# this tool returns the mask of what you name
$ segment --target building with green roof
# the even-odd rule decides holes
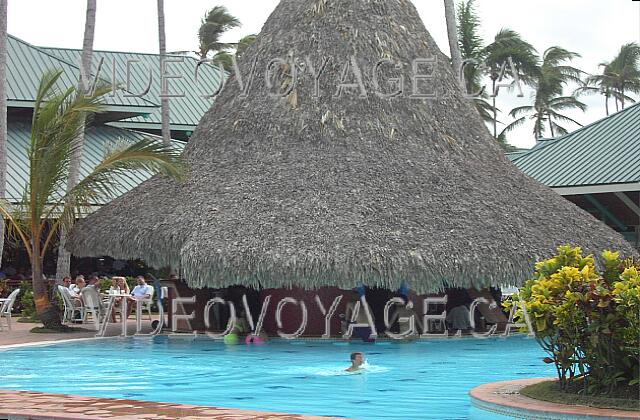
[[[635,104],[617,113],[588,125],[562,137],[542,140],[530,151],[510,153],[509,157],[516,166],[529,176],[550,187],[563,196],[594,215],[622,234],[640,249],[640,104]]]
[[[167,92],[170,96],[170,113],[172,137],[185,141],[195,129],[200,119],[213,103],[211,97],[220,85],[222,78],[219,70],[209,65],[197,65],[200,61],[195,57],[179,55],[170,55],[166,61],[167,85]],[[161,92],[159,56],[154,54],[106,51],[94,51],[93,58],[95,69],[102,60],[101,74],[112,82],[115,75],[115,82],[131,92],[139,93],[148,91],[141,97],[159,104]],[[144,131],[161,135],[161,115],[159,107],[155,107],[151,112],[112,122],[108,124],[117,127]],[[79,63],[82,51],[76,49],[42,48],[48,53],[68,62]]]
[[[116,143],[133,143],[145,137],[157,137],[160,142],[161,127],[160,96],[160,55],[123,52],[95,51],[93,57],[93,73],[89,82],[114,86],[113,92],[103,97],[107,112],[95,116],[86,132],[81,165],[81,176],[87,174],[100,162],[107,151]],[[10,34],[7,44],[7,113],[8,117],[7,148],[7,200],[16,203],[22,198],[29,175],[29,164],[26,153],[31,133],[31,120],[35,103],[35,97],[42,75],[49,70],[61,70],[62,74],[58,83],[60,88],[67,88],[78,83],[81,50],[37,47]],[[171,55],[166,65],[168,92],[179,96],[170,98],[170,124],[174,147],[182,150],[202,116],[214,101],[210,97],[220,85],[222,78],[219,71],[209,64],[199,65],[199,59],[187,56]],[[125,193],[150,178],[151,174],[143,171],[133,171],[119,178],[119,193]],[[6,246],[3,264],[27,267],[26,254],[18,247]],[[52,264],[55,258],[51,251],[45,260],[45,266]],[[91,204],[96,208],[106,204],[106,200],[99,200]],[[97,260],[89,263],[90,271],[97,270]],[[53,273],[55,266],[49,265],[47,273]]]
[[[83,152],[82,173],[86,174],[98,164],[110,146],[116,142],[134,142],[142,138],[161,134],[160,104],[160,82],[159,55],[135,53],[95,51],[92,79],[96,78],[102,83],[115,86],[113,93],[105,95],[106,112],[97,116],[87,131]],[[8,90],[7,199],[15,202],[21,198],[28,178],[28,163],[26,152],[30,136],[30,126],[37,88],[43,73],[48,70],[61,70],[60,88],[77,85],[81,50],[36,47],[14,36],[8,36]],[[181,76],[169,80],[169,93],[181,93],[182,97],[170,99],[171,129],[175,147],[182,149],[203,114],[211,105],[213,99],[207,98],[219,85],[221,79],[218,71],[209,65],[198,66],[199,61],[193,57],[171,56],[167,69],[170,74]],[[124,193],[149,178],[150,174],[139,172],[120,179],[120,192]],[[198,67],[198,79],[196,84],[195,75]],[[148,90],[143,96],[138,93]],[[105,202],[96,202],[97,207]]]

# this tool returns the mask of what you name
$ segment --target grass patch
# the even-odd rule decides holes
[[[534,399],[550,402],[568,405],[575,405],[602,408],[608,408],[626,410],[640,411],[640,388],[637,386],[624,388],[617,390],[613,395],[605,395],[587,396],[577,393],[583,388],[578,384],[574,385],[573,392],[564,392],[560,390],[556,381],[547,381],[524,387],[519,393],[525,396]]]
[[[62,326],[55,328],[35,327],[30,330],[31,333],[85,333],[90,331],[83,328],[75,328],[62,325]]]
[[[22,318],[18,318],[17,321],[19,323],[40,323],[39,319],[34,317],[20,317]]]

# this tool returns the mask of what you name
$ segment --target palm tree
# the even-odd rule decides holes
[[[164,75],[164,63],[166,59],[166,42],[165,25],[164,4],[164,0],[157,0],[158,30],[159,37],[160,69],[160,74]],[[169,98],[162,96],[168,94],[168,92],[161,91],[161,120],[162,130],[161,128],[163,143],[167,146],[171,144],[170,117]]]
[[[462,66],[462,59],[458,37],[455,8],[453,0],[444,0],[445,13],[451,57],[453,69],[457,80],[459,80],[459,76]]]
[[[79,92],[83,92],[85,88],[85,83],[89,81],[92,67],[92,60],[97,4],[97,0],[87,0],[85,26],[78,88]],[[67,190],[71,190],[78,182],[84,144],[84,126],[79,132],[73,148],[74,153],[70,162],[67,185]],[[66,237],[67,233],[64,229],[60,231],[56,276],[57,279],[61,279],[65,276],[69,276],[71,255],[66,249]]]
[[[615,58],[610,63],[604,62],[599,65],[603,70],[602,74],[589,76],[585,81],[585,85],[577,90],[578,93],[597,93],[605,96],[605,108],[607,116],[610,114],[609,109],[609,101],[612,97],[615,100],[616,110],[624,109],[627,101],[634,102],[636,101],[626,94],[631,93],[640,94],[640,44],[634,42],[623,45]]]
[[[8,221],[8,233],[23,244],[31,261],[34,298],[37,314],[47,328],[60,328],[59,311],[50,303],[43,275],[43,258],[58,230],[66,231],[75,220],[88,212],[91,204],[97,200],[113,198],[118,192],[116,178],[136,170],[144,170],[164,173],[178,179],[182,176],[179,153],[158,142],[147,139],[131,145],[116,147],[110,151],[92,172],[70,189],[65,188],[71,161],[77,147],[76,138],[84,130],[86,119],[96,113],[105,111],[99,101],[102,96],[111,90],[107,87],[99,87],[90,97],[80,89],[72,87],[62,91],[57,88],[62,71],[44,73],[39,86],[33,112],[31,138],[27,153],[29,164],[29,177],[21,202],[13,206],[3,200],[0,204],[0,212]]]
[[[223,34],[229,30],[241,26],[240,22],[236,17],[232,16],[224,6],[217,6],[207,12],[202,20],[201,26],[199,30],[199,55],[203,59],[207,58],[208,54],[213,51],[218,53],[223,52],[229,49],[232,44],[222,43],[220,39]]]
[[[495,37],[493,42],[484,48],[482,55],[492,84],[493,133],[495,138],[498,139],[497,125],[496,88],[498,80],[503,76],[502,71],[504,69],[504,74],[510,77],[516,76],[513,72],[509,64],[513,63],[519,79],[526,84],[531,84],[536,76],[538,69],[538,58],[536,49],[529,43],[523,40],[517,32],[509,29],[502,29]]]
[[[7,155],[7,99],[6,85],[7,75],[6,71],[7,65],[7,20],[8,0],[0,0],[0,200],[4,200],[6,193]],[[4,246],[4,242],[5,224],[4,217],[0,217],[0,267],[2,264],[2,257]]]
[[[578,122],[563,113],[568,110],[578,109],[584,112],[588,107],[574,96],[563,96],[565,86],[570,83],[582,83],[581,79],[582,71],[565,63],[579,56],[579,54],[557,47],[551,47],[544,52],[541,66],[538,70],[538,74],[534,82],[534,104],[512,109],[509,115],[517,119],[506,127],[502,133],[506,133],[520,126],[526,122],[527,116],[534,121],[534,134],[537,140],[545,136],[547,124],[552,137],[567,134],[568,130],[559,123],[569,122],[581,126]]]
[[[465,62],[464,67],[465,90],[468,94],[473,95],[473,102],[483,121],[493,125],[494,119],[494,115],[498,113],[494,108],[487,100],[489,97],[483,85],[483,79],[482,64],[485,59],[483,42],[479,34],[480,24],[480,20],[475,10],[474,4],[474,0],[469,0],[466,2],[462,1],[458,6],[457,14],[458,24],[458,36],[462,58]]]
[[[535,49],[521,38],[519,34],[509,29],[503,29],[496,35],[493,42],[489,45],[485,46],[480,35],[480,19],[476,11],[474,0],[468,0],[460,3],[457,11],[459,44],[462,57],[465,62],[464,68],[465,88],[468,93],[474,95],[474,104],[482,119],[493,127],[494,137],[503,148],[510,149],[504,136],[498,136],[497,127],[499,121],[497,117],[499,110],[496,105],[496,99],[494,95],[491,103],[487,102],[490,96],[485,89],[483,78],[488,75],[492,82],[492,93],[495,92],[502,68],[508,63],[510,57],[518,73],[518,77],[524,82],[530,84],[535,72],[538,57]],[[505,75],[513,77],[511,69],[508,65],[505,69]]]

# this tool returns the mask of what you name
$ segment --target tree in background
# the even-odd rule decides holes
[[[202,59],[206,59],[213,51],[213,60],[220,63],[228,72],[232,66],[231,55],[229,51],[233,44],[221,42],[222,34],[230,30],[241,26],[239,19],[229,13],[225,6],[216,6],[205,14],[198,33],[199,41],[199,54]]]
[[[624,109],[627,102],[635,103],[634,99],[627,94],[632,93],[636,94],[640,93],[640,45],[634,42],[623,45],[614,59],[610,62],[601,63],[599,67],[603,69],[601,74],[593,75],[588,77],[585,82],[585,86],[581,87],[577,90],[578,94],[584,93],[591,94],[602,94],[605,98],[605,104],[606,116],[610,115],[609,102],[612,97],[615,101],[616,111]]]
[[[252,43],[256,40],[257,36],[258,35],[252,34],[251,35],[247,35],[240,39],[236,45],[236,55],[239,59],[242,56]]]
[[[225,43],[221,41],[223,34],[230,30],[241,26],[240,20],[230,14],[224,6],[217,6],[208,11],[202,21],[198,34],[200,47],[198,53],[201,59],[207,59],[210,53],[213,53],[212,62],[221,64],[226,71],[230,72],[233,68],[233,59],[234,55],[239,58],[253,42],[256,38],[255,34],[245,36],[235,43]]]
[[[83,94],[88,86],[92,69],[92,60],[96,18],[97,0],[87,0],[85,25],[78,88],[78,93]],[[78,132],[73,147],[74,152],[70,162],[69,167],[67,186],[67,190],[73,189],[78,182],[82,158],[85,136],[85,125],[83,122],[82,127]],[[60,233],[56,275],[56,279],[61,279],[70,274],[70,262],[71,254],[65,249],[67,233],[66,229],[61,229]]]
[[[456,15],[454,3],[454,0],[444,0],[445,14],[451,58],[455,77],[456,75],[456,80],[459,80],[459,77],[462,66],[462,59],[460,47],[456,22]]]
[[[94,114],[105,111],[100,102],[101,97],[110,91],[109,87],[98,87],[90,96],[74,86],[63,90],[57,88],[62,71],[44,73],[40,83],[33,111],[31,136],[27,154],[29,165],[29,177],[21,201],[13,205],[4,200],[0,201],[0,212],[8,221],[8,234],[23,244],[31,261],[34,299],[37,315],[46,328],[60,328],[61,322],[58,309],[51,304],[47,291],[47,285],[43,276],[43,257],[58,231],[67,231],[76,219],[88,213],[92,203],[105,199],[114,199],[118,194],[118,177],[125,176],[132,171],[145,170],[154,173],[162,173],[175,178],[182,178],[180,152],[153,140],[147,139],[135,143],[114,147],[90,173],[70,189],[66,188],[71,162],[78,146],[76,140],[89,118]]]
[[[166,40],[165,25],[164,0],[157,0],[158,33],[160,58],[159,62],[160,68],[160,74],[164,76],[164,63],[166,59]],[[164,92],[164,85],[161,94],[161,120],[162,130],[161,128],[163,143],[167,146],[171,144],[170,119],[170,115],[169,98],[162,96],[168,94],[168,92]]]
[[[529,43],[522,39],[519,33],[506,28],[499,31],[494,38],[493,42],[485,47],[483,51],[484,62],[487,68],[487,72],[492,84],[492,103],[493,117],[492,121],[493,127],[493,135],[497,140],[499,137],[497,126],[498,122],[497,115],[498,110],[496,106],[496,87],[501,78],[505,76],[513,78],[517,76],[520,81],[527,85],[532,85],[538,76],[539,69],[538,65],[539,59],[536,49]],[[515,69],[511,68],[511,64],[515,65]]]
[[[462,58],[467,62],[464,66],[465,87],[467,92],[474,95],[474,105],[484,121],[492,126],[494,138],[508,151],[514,148],[507,143],[504,135],[500,136],[497,129],[499,108],[497,108],[494,93],[501,76],[514,77],[513,71],[508,60],[512,60],[519,79],[523,82],[530,85],[535,77],[537,69],[538,57],[535,48],[530,44],[522,39],[518,33],[509,29],[503,29],[495,37],[491,44],[485,46],[479,33],[481,21],[475,8],[474,0],[468,0],[459,3],[457,12],[458,24],[458,36]],[[487,75],[492,83],[492,92],[487,92],[484,80]],[[487,102],[492,97],[492,103]]]
[[[527,119],[533,120],[534,124],[533,132],[537,140],[544,137],[548,127],[551,138],[561,135],[567,134],[568,130],[560,123],[572,123],[582,127],[580,123],[563,113],[568,110],[578,109],[584,112],[588,106],[578,100],[575,95],[564,96],[564,87],[571,83],[582,84],[582,71],[567,64],[567,63],[581,55],[556,46],[548,49],[543,54],[542,63],[537,71],[537,75],[533,82],[534,88],[534,104],[512,109],[509,115],[516,119],[504,129],[503,133],[507,133],[525,123]]]
[[[6,193],[7,155],[7,71],[7,20],[8,0],[0,0],[0,200],[4,200]],[[2,264],[2,258],[4,246],[5,222],[4,217],[0,217],[0,267]]]

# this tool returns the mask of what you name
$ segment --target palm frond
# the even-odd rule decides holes
[[[520,117],[514,121],[509,124],[501,131],[500,136],[506,136],[506,134],[510,132],[523,125],[526,121],[526,117]]]
[[[60,225],[65,228],[76,218],[84,214],[91,204],[116,197],[120,192],[118,178],[125,176],[133,171],[144,171],[152,173],[160,173],[178,180],[183,178],[184,172],[180,152],[172,146],[166,146],[156,139],[144,139],[132,144],[121,144],[114,147],[96,167],[92,172],[83,179],[64,197],[64,206],[61,217]]]
[[[532,106],[526,105],[528,106],[522,106],[514,108],[509,112],[509,116],[513,118],[517,118],[522,115],[530,112],[536,109]]]

